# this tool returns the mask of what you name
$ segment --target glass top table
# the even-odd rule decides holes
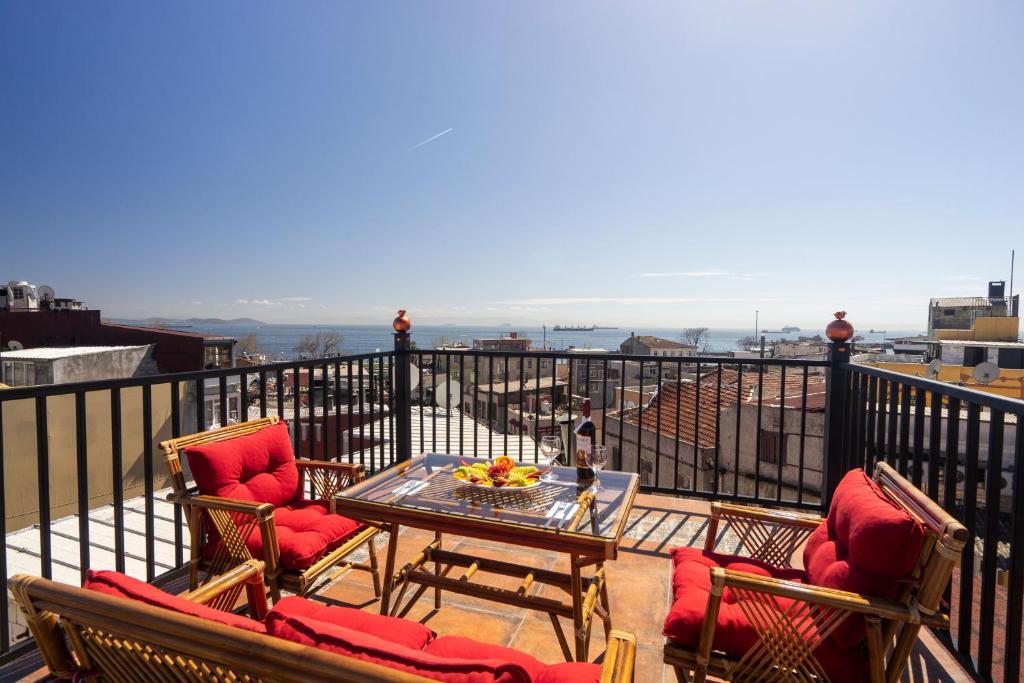
[[[637,474],[603,470],[598,477],[600,487],[596,494],[577,485],[575,468],[553,467],[558,479],[519,489],[479,487],[454,478],[453,471],[463,463],[488,462],[484,459],[429,452],[383,471],[339,493],[335,501],[336,511],[348,516],[522,544],[534,547],[555,549],[608,559],[614,559],[639,482]]]

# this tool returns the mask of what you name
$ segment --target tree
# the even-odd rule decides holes
[[[760,342],[759,342],[758,338],[752,335],[748,335],[737,340],[736,345],[739,349],[744,350],[753,347],[758,346]]]
[[[251,333],[241,338],[238,343],[239,350],[244,354],[248,356],[254,356],[260,353],[261,349],[257,335],[253,333]]]
[[[336,332],[318,332],[313,335],[306,335],[293,347],[293,351],[301,357],[310,358],[315,358],[339,355],[343,341],[343,336]]]
[[[697,351],[705,351],[708,345],[710,336],[710,330],[706,327],[695,327],[691,328],[685,328],[680,336],[680,340],[683,344],[696,347]]]

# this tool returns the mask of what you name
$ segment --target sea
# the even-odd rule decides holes
[[[554,331],[552,327],[501,325],[414,325],[411,334],[414,342],[419,349],[428,349],[446,343],[460,342],[471,346],[474,339],[499,337],[514,333],[532,340],[534,348],[562,350],[570,347],[600,349],[617,353],[621,343],[633,333],[640,335],[653,335],[677,341],[683,330],[679,328],[636,327],[587,331]],[[274,359],[292,359],[295,355],[293,348],[303,337],[321,332],[335,332],[342,335],[342,352],[352,354],[393,350],[393,332],[390,326],[370,325],[328,325],[318,324],[300,325],[278,324],[249,325],[215,324],[182,328],[191,332],[227,336],[239,339],[254,334],[262,352]],[[754,335],[753,329],[713,328],[709,330],[708,350],[721,352],[739,350],[739,340]],[[858,331],[865,339],[860,343],[881,343],[887,338],[920,334],[917,330]],[[765,333],[766,343],[781,339],[795,339],[822,333],[823,329],[786,333]]]

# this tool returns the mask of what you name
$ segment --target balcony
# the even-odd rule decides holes
[[[0,456],[6,489],[0,508],[6,542],[0,553],[1,579],[22,571],[76,584],[88,568],[118,569],[145,580],[179,588],[188,556],[188,533],[179,509],[164,502],[166,479],[156,446],[163,439],[207,429],[212,421],[227,425],[233,394],[249,417],[279,414],[289,420],[295,452],[307,457],[362,463],[371,474],[424,451],[537,458],[535,434],[560,432],[556,414],[576,408],[577,397],[534,417],[534,432],[492,429],[497,421],[461,412],[484,401],[515,411],[541,404],[542,382],[510,382],[493,402],[494,381],[463,382],[462,395],[422,393],[434,384],[411,379],[427,369],[477,363],[516,378],[517,368],[548,367],[551,386],[587,387],[616,400],[598,408],[599,439],[611,449],[614,467],[640,474],[643,493],[633,511],[620,558],[607,566],[616,627],[635,631],[639,642],[637,681],[672,680],[661,662],[661,624],[669,599],[669,548],[702,545],[712,499],[822,513],[842,472],[886,460],[968,526],[973,535],[949,591],[950,633],[923,633],[903,680],[1016,680],[1021,654],[1021,606],[1024,589],[1024,486],[1015,474],[1023,461],[1024,403],[954,386],[851,364],[839,354],[826,361],[634,356],[590,353],[584,363],[571,353],[467,350],[409,351],[399,346],[391,352],[112,381],[5,390],[0,393]],[[426,602],[411,614],[442,633],[469,634],[531,651],[545,661],[558,661],[561,652],[547,622],[467,598],[446,597],[445,608],[428,616]],[[11,603],[0,603],[0,646],[5,664],[31,668],[32,645]],[[368,608],[366,577],[355,571],[321,588],[319,598]],[[617,375],[651,398],[631,407],[616,382]],[[467,539],[452,539],[488,557],[508,550]],[[523,550],[537,566],[552,566],[557,556]],[[403,532],[402,546],[417,547],[420,531]],[[593,654],[602,652],[601,636],[596,628]]]

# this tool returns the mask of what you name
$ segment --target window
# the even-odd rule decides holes
[[[779,464],[781,457],[781,462],[785,463],[786,457],[786,440],[781,438],[778,431],[762,429],[760,433],[760,462],[768,464]]]
[[[953,309],[944,309],[943,314],[945,316],[951,316],[955,315],[955,310]]]

